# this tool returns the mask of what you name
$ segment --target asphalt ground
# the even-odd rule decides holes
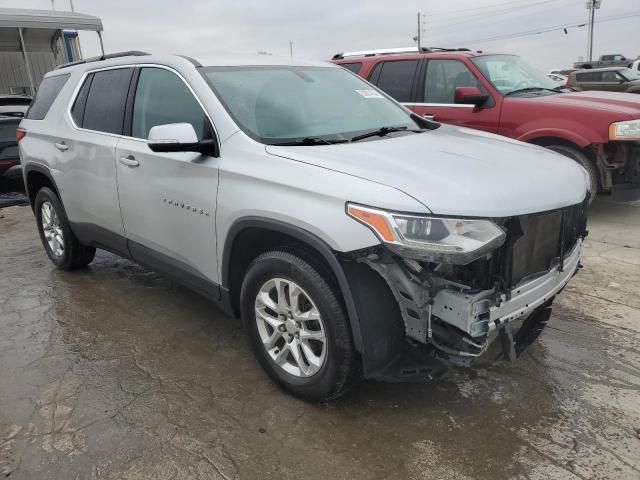
[[[585,245],[582,270],[556,300],[551,321],[539,339],[515,363],[490,362],[477,369],[455,370],[441,382],[418,384],[361,383],[348,397],[327,406],[304,403],[284,393],[269,380],[252,356],[240,325],[202,298],[159,274],[101,251],[88,269],[69,273],[55,270],[42,249],[29,206],[0,209],[0,474],[9,479],[372,479],[640,479],[640,442],[632,430],[640,421],[640,204],[616,204],[604,199],[596,200],[590,214],[590,234]]]

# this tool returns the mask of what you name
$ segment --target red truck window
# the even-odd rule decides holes
[[[427,103],[436,103],[451,104],[455,103],[454,97],[456,88],[461,87],[482,87],[474,75],[462,62],[455,60],[429,60],[427,68],[425,86],[424,101]]]
[[[400,102],[412,102],[412,88],[418,64],[418,60],[401,60],[399,61],[386,61],[377,65],[370,78],[371,81],[388,94]]]

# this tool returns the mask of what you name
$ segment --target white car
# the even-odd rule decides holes
[[[551,72],[546,74],[547,77],[556,82],[562,85],[566,83],[568,77],[565,75]]]
[[[263,56],[194,59],[180,56],[156,56],[137,52],[65,66],[47,74],[17,135],[28,192],[45,252],[57,267],[68,270],[88,265],[99,247],[163,272],[196,289],[242,320],[258,359],[267,372],[288,391],[305,399],[320,400],[338,397],[361,376],[379,379],[434,378],[453,364],[466,364],[484,354],[499,332],[505,357],[514,359],[549,319],[551,302],[578,269],[589,194],[587,172],[575,161],[549,150],[480,131],[444,125],[420,117],[350,71],[329,63]],[[511,325],[525,319],[515,336]]]

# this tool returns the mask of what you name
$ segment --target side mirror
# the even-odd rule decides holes
[[[456,104],[469,104],[479,106],[483,104],[489,99],[489,95],[482,93],[479,88],[475,87],[456,87],[454,95],[454,100]]]
[[[148,137],[148,146],[152,151],[168,153],[177,152],[195,152],[214,157],[219,157],[219,151],[216,139],[198,141],[197,135],[192,125],[188,123],[176,123],[172,124],[159,125],[151,128]]]

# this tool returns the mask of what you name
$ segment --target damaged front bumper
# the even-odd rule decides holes
[[[504,356],[512,359],[524,349],[524,345],[515,345],[525,337],[525,331],[514,337],[510,326],[517,319],[526,319],[523,324],[537,324],[548,321],[550,311],[549,307],[555,295],[564,287],[579,268],[582,243],[581,238],[556,266],[532,278],[525,279],[508,291],[500,292],[493,289],[471,293],[461,285],[431,273],[420,275],[419,266],[399,259],[386,260],[370,256],[359,260],[379,273],[389,286],[399,306],[404,326],[404,334],[414,346],[430,348],[433,356],[450,364],[469,365],[474,359],[483,355],[497,336],[496,330],[500,332]]]
[[[473,337],[479,337],[491,332],[502,324],[530,314],[553,298],[568,282],[578,268],[582,244],[580,239],[571,251],[566,255],[562,269],[558,266],[551,269],[545,274],[512,289],[508,294],[504,293],[499,295],[495,302],[495,291],[490,290],[471,295],[452,289],[440,290],[433,298],[431,313],[443,321],[456,327]]]

